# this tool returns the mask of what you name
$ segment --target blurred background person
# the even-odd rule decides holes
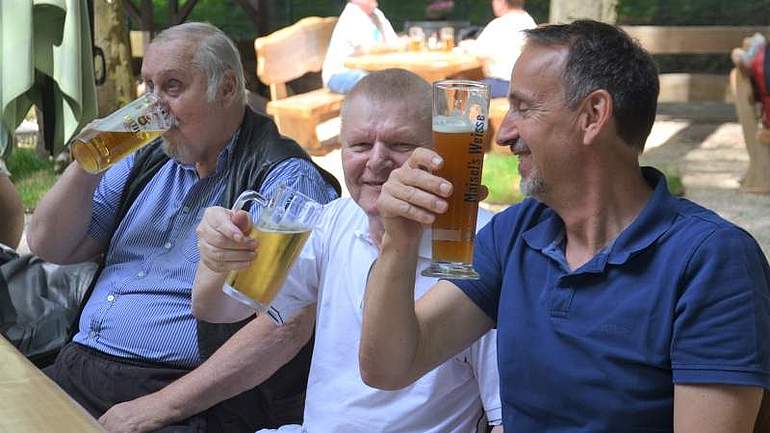
[[[477,39],[462,41],[460,47],[482,59],[485,78],[481,80],[490,85],[490,97],[507,97],[509,82],[513,66],[521,51],[525,38],[523,31],[537,27],[535,21],[524,9],[525,0],[492,0],[492,7],[495,18],[482,30]]]
[[[345,68],[344,63],[345,59],[353,55],[367,52],[389,50],[397,46],[399,39],[390,23],[378,6],[378,2],[374,0],[349,0],[338,20],[333,31],[322,69],[322,77],[324,85],[334,92],[345,94],[365,75],[366,71]]]

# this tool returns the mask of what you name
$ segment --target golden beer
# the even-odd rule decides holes
[[[70,149],[73,157],[85,171],[95,174],[105,170],[138,149],[154,140],[173,126],[176,121],[161,99],[153,93],[146,93],[104,118],[96,119],[85,127],[70,143]]]
[[[258,241],[257,256],[247,268],[231,272],[228,276],[226,283],[263,306],[267,307],[281,288],[292,265],[302,249],[310,233],[310,230],[296,231],[284,231],[280,229],[270,229],[256,226],[252,229],[250,236]]]
[[[484,154],[484,146],[489,108],[489,87],[482,83],[464,80],[445,80],[433,83],[433,143],[436,151],[444,160],[443,166],[434,174],[449,181],[453,186],[453,192],[447,200],[448,207],[446,212],[437,216],[432,225],[432,260],[431,265],[420,272],[422,276],[462,279],[478,279],[479,275],[473,268],[473,247],[481,185],[481,177]],[[441,33],[449,33],[446,28]]]
[[[84,170],[90,173],[96,173],[105,170],[136,150],[159,137],[165,131],[161,130],[151,130],[134,132],[126,131],[107,131],[85,130],[71,143],[71,151],[73,156]]]
[[[460,263],[472,263],[473,245],[478,207],[478,199],[483,161],[483,131],[480,138],[471,130],[459,131],[450,129],[437,130],[434,125],[433,137],[435,149],[444,158],[444,165],[436,174],[452,183],[454,189],[452,194],[448,199],[448,211],[439,215],[433,224],[433,260]]]

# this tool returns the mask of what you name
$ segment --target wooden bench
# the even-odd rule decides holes
[[[267,113],[273,116],[281,133],[295,140],[311,154],[320,155],[328,152],[337,146],[339,129],[333,121],[322,126],[322,122],[335,118],[339,115],[344,95],[332,93],[326,87],[295,95],[288,95],[286,82],[300,77],[309,72],[320,72],[337,17],[307,17],[288,27],[279,30],[267,36],[256,39],[254,45],[257,57],[257,74],[260,80],[270,87],[270,101],[267,105]],[[323,131],[323,126],[328,126],[327,131]]]
[[[749,155],[749,166],[741,182],[741,188],[747,192],[765,194],[770,194],[770,145],[760,142],[757,137],[758,126],[760,119],[750,78],[743,72],[736,68],[730,73],[730,85],[734,94],[737,117],[742,127],[746,148]]]

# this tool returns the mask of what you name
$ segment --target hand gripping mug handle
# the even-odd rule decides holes
[[[243,209],[245,205],[249,202],[254,202],[263,207],[267,207],[270,201],[256,191],[247,190],[241,193],[236,200],[235,204],[232,206],[231,211],[235,212]]]

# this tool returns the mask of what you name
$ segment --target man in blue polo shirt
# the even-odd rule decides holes
[[[618,28],[590,20],[527,30],[527,43],[512,72],[509,110],[499,132],[499,143],[509,145],[520,160],[521,189],[532,197],[498,215],[479,233],[475,246],[474,266],[482,277],[476,281],[439,281],[416,305],[411,298],[419,229],[445,210],[452,185],[431,173],[443,163],[437,153],[421,148],[384,185],[377,205],[386,227],[381,254],[367,286],[360,356],[362,378],[372,386],[389,389],[402,388],[491,328],[497,327],[503,423],[506,432],[751,432],[764,388],[770,388],[770,272],[766,258],[750,235],[706,209],[669,193],[663,175],[655,169],[639,167],[638,159],[654,120],[659,86],[656,69],[649,55]]]

